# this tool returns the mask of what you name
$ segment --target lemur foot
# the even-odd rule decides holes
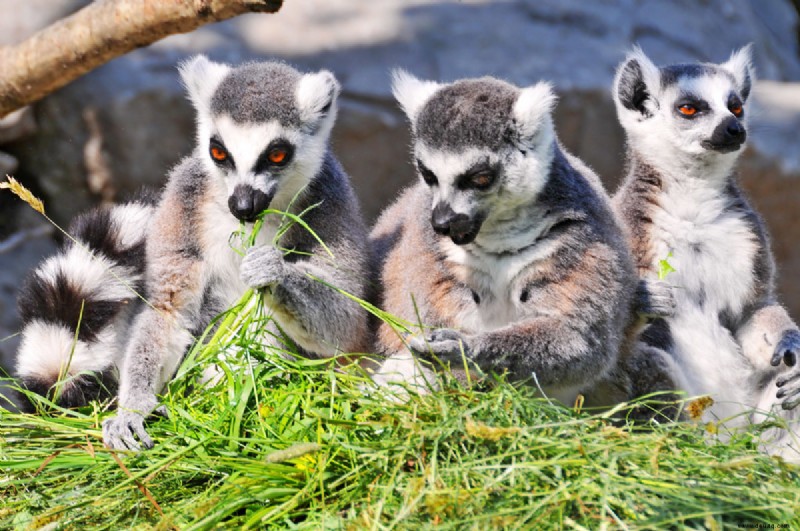
[[[408,341],[408,346],[414,353],[422,358],[430,360],[438,359],[443,362],[457,363],[461,362],[464,357],[470,362],[472,358],[472,350],[470,346],[469,338],[457,330],[449,329],[437,329],[426,335],[420,335],[412,336]]]
[[[102,425],[104,443],[111,449],[140,451],[142,446],[147,449],[153,448],[154,444],[144,427],[144,416],[139,413],[131,411],[120,411],[116,416],[105,420]]]
[[[280,282],[285,276],[283,253],[278,249],[270,245],[252,247],[248,249],[242,262],[240,268],[240,272],[241,278],[246,285],[253,289],[259,289]]]
[[[637,285],[635,296],[636,313],[646,317],[669,317],[674,315],[676,306],[675,287],[661,280],[645,279],[640,279]]]
[[[776,349],[771,362],[773,366],[779,365],[782,361],[787,366],[792,368],[787,374],[783,375],[777,379],[776,384],[779,389],[776,395],[778,399],[782,400],[781,407],[785,410],[789,410],[793,409],[800,404],[800,373],[800,366],[798,366],[798,357],[800,357],[800,331],[795,329],[785,332]]]

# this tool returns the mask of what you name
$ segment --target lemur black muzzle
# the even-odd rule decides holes
[[[739,149],[746,139],[746,131],[744,127],[737,118],[730,116],[721,122],[715,129],[709,139],[703,142],[703,146],[707,149],[713,150],[722,153],[728,153],[733,152]]]
[[[471,218],[465,214],[454,212],[448,203],[438,203],[433,210],[431,220],[432,227],[437,234],[449,236],[454,243],[458,245],[462,245],[470,243],[475,240],[484,220],[480,217]]]
[[[242,221],[249,222],[254,221],[264,210],[268,208],[273,196],[267,194],[248,185],[239,184],[234,189],[233,193],[228,200],[229,211],[238,219]]]

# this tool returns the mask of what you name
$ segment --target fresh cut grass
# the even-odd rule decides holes
[[[0,529],[412,529],[714,529],[750,527],[800,528],[800,468],[757,453],[758,433],[771,422],[740,432],[724,443],[716,438],[725,428],[688,422],[636,427],[626,421],[627,404],[603,413],[555,404],[538,396],[534,386],[507,383],[502,377],[472,378],[465,384],[442,372],[438,392],[420,397],[410,390],[397,394],[374,387],[354,356],[325,361],[300,358],[289,340],[282,349],[260,345],[270,318],[258,295],[250,292],[231,310],[220,316],[191,350],[162,397],[170,417],[150,417],[147,427],[157,446],[141,453],[111,451],[102,445],[101,422],[114,413],[111,404],[94,404],[77,410],[64,410],[43,397],[29,396],[39,407],[38,415],[17,414],[0,408]],[[359,300],[372,313],[400,331],[408,325]]]
[[[374,386],[353,358],[327,360],[287,359],[288,351],[261,347],[255,339],[268,319],[255,296],[246,296],[240,306],[223,315],[189,355],[163,397],[170,418],[151,418],[147,426],[157,446],[138,454],[103,448],[100,422],[114,412],[104,403],[69,412],[40,399],[40,415],[25,415],[0,410],[0,529],[430,529],[596,529],[735,528],[742,523],[800,527],[799,468],[756,452],[757,427],[721,443],[708,433],[717,427],[684,423],[635,428],[623,420],[627,405],[612,412],[589,412],[557,405],[538,397],[534,387],[488,378],[465,385],[443,373],[440,392],[401,401]],[[212,382],[199,384],[202,372],[215,366]]]

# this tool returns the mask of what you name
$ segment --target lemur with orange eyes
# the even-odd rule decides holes
[[[630,240],[640,278],[659,288],[653,295],[662,299],[673,298],[672,310],[647,324],[627,365],[635,396],[658,391],[682,390],[690,396],[709,394],[715,403],[704,413],[707,421],[735,418],[728,426],[762,418],[765,413],[772,412],[786,419],[790,430],[772,429],[763,435],[765,450],[796,460],[800,459],[797,406],[800,402],[800,331],[775,296],[775,268],[765,227],[736,182],[735,166],[745,144],[754,76],[749,47],[745,47],[723,64],[697,63],[657,67],[638,48],[619,66],[612,91],[618,114],[628,139],[629,174],[614,198],[615,207],[630,231]],[[659,287],[656,280],[660,261],[669,256],[674,270]]]
[[[279,62],[248,63],[235,68],[198,56],[181,66],[180,72],[197,112],[197,148],[172,171],[159,202],[134,220],[134,210],[104,217],[107,235],[112,242],[99,250],[106,258],[74,280],[60,270],[71,260],[91,262],[76,249],[41,267],[34,284],[71,301],[87,301],[74,355],[70,357],[71,325],[77,324],[75,305],[57,311],[74,313],[50,343],[40,337],[26,337],[17,364],[32,376],[40,370],[39,390],[53,384],[70,359],[69,375],[80,375],[83,387],[99,375],[114,384],[119,370],[118,414],[103,423],[104,442],[113,448],[136,449],[153,446],[143,421],[158,405],[157,395],[173,375],[191,342],[208,326],[213,317],[239,299],[248,288],[263,289],[276,337],[287,336],[304,356],[330,357],[342,352],[366,352],[370,346],[367,312],[332,286],[360,298],[366,298],[368,267],[367,230],[348,177],[330,151],[329,138],[335,119],[339,84],[329,71],[304,74]],[[119,301],[132,296],[110,277],[95,273],[107,265],[124,277],[134,275],[148,300],[129,326],[114,328],[111,321],[92,318],[105,301]],[[266,208],[300,214],[315,236],[299,223],[280,231],[280,216],[267,216],[254,246],[242,257],[230,240],[243,221],[248,228]],[[81,393],[78,385],[70,395],[70,405],[79,405],[95,395]],[[128,247],[145,259],[128,268]],[[47,375],[35,366],[47,357]]]

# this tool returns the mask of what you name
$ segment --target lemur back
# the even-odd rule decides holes
[[[27,277],[19,294],[18,303],[23,325],[21,332],[22,340],[16,358],[15,375],[23,387],[54,400],[64,407],[83,406],[91,400],[111,397],[116,392],[124,345],[131,319],[142,303],[140,296],[144,297],[145,244],[150,219],[153,213],[155,197],[143,196],[138,200],[120,205],[98,207],[77,217],[66,231],[77,241],[67,240],[57,254],[45,260]]]
[[[358,304],[328,286],[333,286],[361,298],[366,297],[368,252],[365,226],[347,176],[330,152],[328,141],[335,117],[339,84],[328,71],[305,75],[280,62],[250,63],[235,68],[212,62],[201,56],[182,65],[181,74],[197,113],[197,148],[170,173],[168,184],[154,216],[147,245],[146,285],[151,305],[144,308],[134,323],[121,374],[118,415],[103,423],[104,439],[110,447],[136,449],[153,444],[144,427],[144,418],[157,407],[157,394],[172,376],[189,344],[217,313],[235,302],[248,288],[264,290],[264,301],[273,318],[273,325],[287,335],[305,355],[328,357],[344,352],[364,352],[368,346],[367,314]],[[280,215],[268,215],[253,247],[241,257],[232,236],[244,222],[246,233],[266,208],[299,214],[330,252],[298,223],[283,233]],[[272,345],[275,338],[269,334],[263,341]]]
[[[523,89],[494,79],[463,80],[447,85],[419,81],[401,73],[395,79],[395,94],[413,125],[415,165],[422,179],[383,213],[370,235],[380,266],[383,309],[410,321],[433,328],[405,341],[384,324],[378,331],[378,350],[388,358],[374,379],[385,384],[405,382],[426,389],[430,374],[412,356],[451,362],[454,368],[462,367],[462,348],[467,360],[485,371],[507,372],[512,380],[536,382],[547,394],[568,402],[594,385],[614,364],[628,316],[634,285],[633,267],[624,238],[597,177],[581,163],[564,152],[555,137],[550,113],[556,99],[546,83]]]
[[[773,411],[793,421],[800,374],[794,366],[800,346],[800,331],[777,302],[774,287],[775,270],[764,223],[750,205],[736,182],[734,167],[747,136],[748,100],[754,79],[748,48],[735,53],[727,63],[676,65],[658,68],[638,49],[619,67],[613,93],[628,140],[630,172],[614,199],[616,209],[630,230],[631,244],[641,278],[655,280],[661,260],[668,259],[674,270],[665,279],[674,301],[674,311],[652,320],[642,332],[629,365],[635,395],[670,389],[684,390],[689,396],[709,394],[715,402],[704,417],[709,420],[737,418],[726,425],[733,426],[762,418],[750,410]],[[769,450],[797,460],[800,454],[787,446],[791,433],[773,433],[764,439]]]

